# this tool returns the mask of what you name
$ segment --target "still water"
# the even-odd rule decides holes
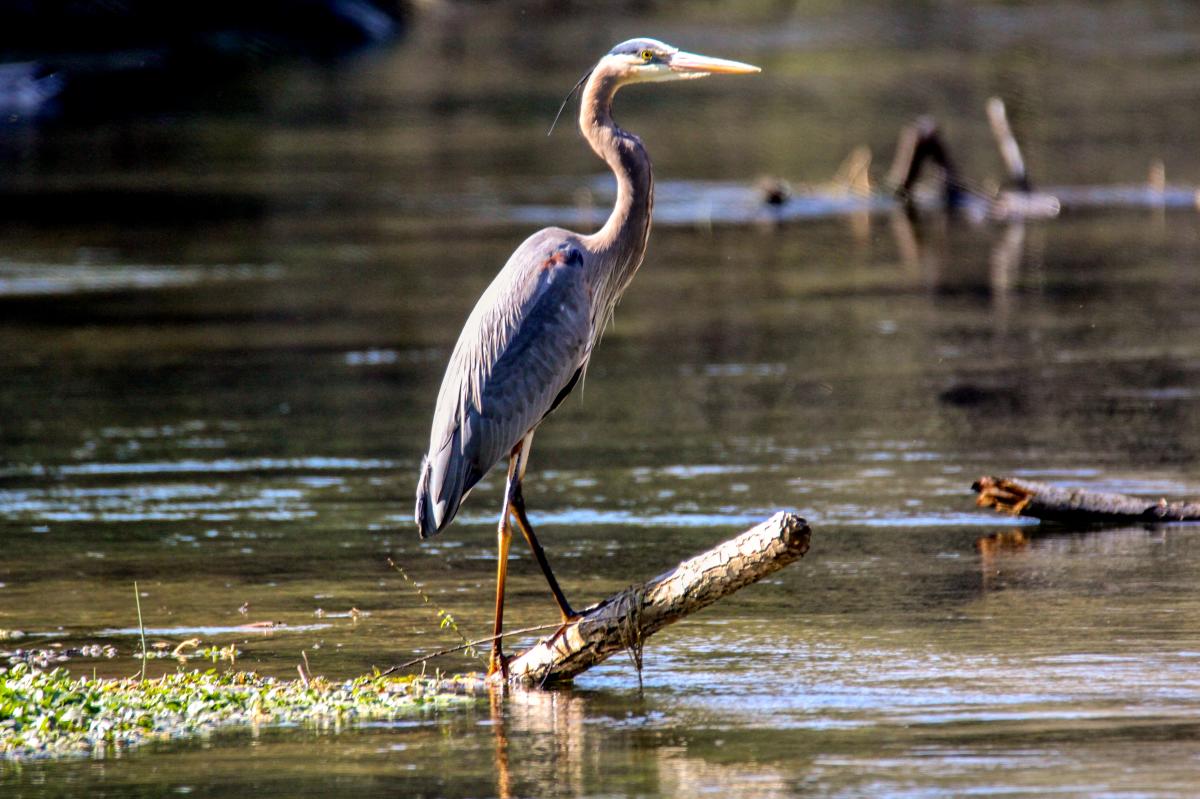
[[[569,598],[581,605],[657,573],[784,507],[813,523],[813,547],[804,561],[651,639],[642,682],[619,656],[556,693],[520,694],[462,711],[352,729],[231,731],[109,758],[0,768],[4,796],[961,796],[1189,796],[1200,784],[1200,531],[1188,526],[1079,530],[1017,524],[973,509],[970,482],[986,472],[1177,498],[1200,496],[1200,215],[1189,207],[1096,207],[1029,224],[964,224],[929,216],[912,223],[875,202],[846,214],[835,200],[782,221],[754,208],[731,221],[728,202],[768,174],[817,193],[854,146],[870,145],[882,176],[898,129],[919,113],[936,114],[964,172],[980,185],[1000,173],[982,109],[988,95],[1003,94],[1038,186],[1140,186],[1158,158],[1172,187],[1200,185],[1195,143],[1200,16],[1190,4],[1013,5],[910,9],[872,2],[846,11],[764,4],[722,16],[715,7],[663,7],[639,17],[529,16],[505,6],[422,14],[396,46],[329,66],[284,65],[120,119],[64,117],[0,129],[6,222],[0,230],[0,628],[26,631],[21,646],[71,654],[70,669],[117,676],[137,671],[135,580],[151,641],[237,647],[237,667],[290,677],[304,657],[313,673],[345,678],[458,643],[435,616],[444,607],[471,638],[489,630],[499,478],[486,480],[443,536],[420,544],[410,518],[415,476],[444,362],[470,306],[517,243],[544,221],[586,224],[611,198],[610,183],[569,125],[543,135],[561,95],[612,42],[645,33],[703,52],[760,63],[762,76],[628,90],[617,103],[620,121],[643,136],[655,162],[665,216],[583,386],[540,430],[525,490],[532,514]],[[554,607],[532,560],[515,545],[506,622],[515,627],[553,621]],[[430,664],[451,672],[481,667],[458,654]],[[387,561],[389,555],[430,599],[428,604]]]

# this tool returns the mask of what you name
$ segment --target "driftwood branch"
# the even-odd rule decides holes
[[[1137,522],[1200,521],[1200,503],[1168,503],[1164,498],[1154,501],[1122,494],[1089,491],[1077,488],[1062,488],[1043,483],[1014,478],[985,476],[978,479],[972,487],[979,495],[976,502],[979,507],[994,507],[998,512],[1061,522]]]
[[[1032,191],[1031,185],[1019,145],[1010,127],[1004,102],[998,97],[992,97],[987,101],[986,110],[992,133],[1006,169],[1009,183],[1019,192],[1028,193]]]
[[[936,120],[931,117],[923,117],[901,130],[888,179],[896,196],[910,213],[916,208],[915,186],[927,161],[940,168],[943,210],[949,213],[960,213],[972,218],[1011,222],[1032,218],[1049,218],[1057,216],[1062,205],[1056,196],[1031,190],[1031,181],[1018,143],[1009,124],[1003,100],[993,97],[988,101],[987,110],[990,126],[1006,170],[1008,188],[993,190],[972,187],[962,178],[951,157]]]
[[[964,200],[958,171],[942,138],[938,123],[931,117],[922,117],[915,122],[902,128],[889,172],[888,181],[892,186],[897,197],[907,205],[911,204],[915,187],[925,163],[929,161],[941,169],[944,208],[947,212],[957,210]]]
[[[582,619],[567,626],[560,634],[550,636],[508,662],[509,683],[541,685],[549,682],[566,681],[620,651],[629,651],[639,660],[642,642],[653,633],[778,570],[801,557],[808,549],[811,532],[806,522],[794,514],[781,512],[759,525],[641,585],[626,590],[584,611]],[[498,672],[489,679],[494,685],[505,682]]]

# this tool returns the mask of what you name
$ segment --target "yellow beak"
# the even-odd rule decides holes
[[[740,62],[701,55],[682,51],[678,51],[671,56],[668,62],[669,68],[674,72],[697,76],[711,74],[751,74],[761,72],[759,67]]]

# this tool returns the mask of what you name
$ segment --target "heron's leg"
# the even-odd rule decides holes
[[[507,665],[501,650],[501,640],[507,566],[511,537],[509,523],[511,486],[518,472],[519,459],[519,445],[511,455],[508,470],[508,475],[503,507],[498,528],[498,547],[497,578],[492,652],[489,659],[488,676],[500,670],[507,677]]]
[[[532,438],[532,431],[518,446],[520,450],[517,457],[519,462],[514,481],[511,472],[507,490],[507,507],[513,515],[547,581],[554,598],[560,610],[564,623],[578,619],[580,615],[573,611],[561,589],[550,567],[544,551],[534,533],[533,528],[527,517],[521,486]]]
[[[565,597],[550,567],[543,549],[536,537],[532,527],[526,515],[523,499],[519,483],[516,483],[514,494],[510,498],[510,508],[515,517],[519,527],[531,549],[537,562],[543,573],[562,615],[564,622],[577,619],[580,615],[573,611]]]
[[[492,651],[489,659],[488,676],[498,671],[506,671],[506,664],[501,649],[501,639],[507,563],[511,538],[511,534],[506,525],[503,521],[498,534],[498,550],[497,581]]]

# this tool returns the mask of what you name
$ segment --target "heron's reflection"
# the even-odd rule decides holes
[[[682,796],[707,794],[758,797],[790,796],[788,776],[771,765],[728,757],[728,746],[721,740],[687,741],[699,732],[690,724],[679,730],[663,723],[643,697],[629,693],[583,693],[569,689],[553,691],[530,690],[493,693],[490,697],[490,718],[494,736],[496,795],[502,798],[522,796],[586,796],[622,783],[623,793]],[[720,747],[723,757],[706,757],[707,747]]]
[[[509,799],[513,797],[508,757],[508,739],[504,730],[503,709],[503,691],[494,688],[489,694],[489,708],[495,743],[495,770],[497,786],[496,795],[502,799]]]
[[[494,737],[497,789],[497,795],[502,798],[524,795],[579,795],[585,793],[585,774],[598,774],[602,768],[599,741],[589,743],[586,721],[588,709],[586,698],[570,690],[518,690],[509,692],[493,691],[488,699]],[[510,737],[520,739],[519,764],[510,764]],[[528,790],[515,790],[514,769],[520,773],[519,783]]]

